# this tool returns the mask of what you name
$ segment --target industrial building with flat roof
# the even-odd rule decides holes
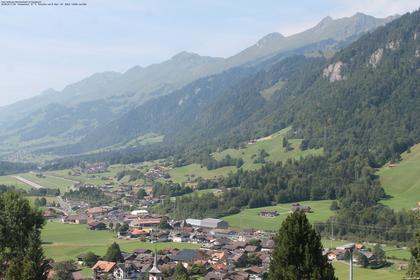
[[[201,219],[188,219],[187,218],[186,223],[194,227],[209,228],[216,229],[214,228],[223,229],[227,229],[229,226],[228,222],[224,221],[220,219],[208,218],[200,220]]]

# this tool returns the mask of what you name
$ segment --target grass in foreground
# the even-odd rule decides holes
[[[411,147],[411,153],[406,152],[401,155],[402,159],[395,167],[389,167],[388,164],[381,168],[377,174],[380,176],[381,183],[386,193],[393,197],[382,201],[382,203],[396,210],[409,209],[416,207],[417,202],[420,201],[420,143]]]
[[[135,241],[120,240],[115,237],[115,233],[108,231],[92,231],[88,229],[86,225],[70,225],[57,222],[48,222],[42,232],[42,238],[44,245],[45,255],[49,258],[59,261],[73,259],[79,254],[91,251],[101,256],[105,254],[107,249],[112,242],[117,242],[123,251],[130,252],[136,249],[141,248],[155,249],[159,250],[168,247],[176,247],[181,249],[186,248],[198,248],[198,246],[194,244],[184,243],[174,243],[170,242],[164,243],[154,243]]]
[[[289,211],[291,207],[291,203],[285,203],[283,204],[278,204],[275,206],[247,209],[242,210],[240,213],[222,218],[228,222],[232,228],[251,228],[263,230],[277,231],[280,227],[284,219],[289,215]],[[316,221],[326,221],[330,217],[334,215],[334,212],[330,210],[331,200],[325,200],[321,201],[302,201],[300,205],[310,206],[314,213],[308,213],[307,216],[310,222],[312,223]],[[260,211],[265,209],[272,210],[277,210],[280,215],[273,218],[263,217],[259,216]]]

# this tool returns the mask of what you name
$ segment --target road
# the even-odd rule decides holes
[[[65,214],[67,215],[72,213],[73,211],[70,206],[67,202],[63,200],[61,196],[57,196],[56,199],[57,197],[57,202],[59,203],[60,207]]]
[[[32,187],[38,189],[44,189],[47,188],[36,183],[19,176],[11,176],[14,178],[19,181]]]

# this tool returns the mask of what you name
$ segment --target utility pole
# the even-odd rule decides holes
[[[353,253],[355,246],[355,244],[348,244],[343,246],[337,247],[337,248],[341,250],[345,250],[349,252],[350,253],[349,264],[349,279],[352,280],[353,280]]]

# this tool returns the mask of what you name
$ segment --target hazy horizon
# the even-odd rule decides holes
[[[98,72],[112,71],[123,72],[137,65],[144,66],[164,61],[182,51],[193,52],[203,56],[222,57],[229,57],[254,44],[262,37],[273,32],[278,32],[286,36],[298,33],[314,26],[324,17],[329,16],[335,19],[354,15],[359,12],[381,18],[412,11],[418,8],[417,1],[408,0],[400,1],[374,0],[367,4],[362,1],[319,1],[315,3],[308,1],[301,1],[290,3],[281,3],[277,1],[268,1],[264,4],[247,1],[240,5],[232,1],[203,1],[199,3],[190,0],[173,3],[169,1],[118,1],[120,2],[89,0],[87,6],[65,7],[0,7],[0,35],[5,56],[0,63],[0,107],[38,95],[49,87],[61,91],[65,86]]]

